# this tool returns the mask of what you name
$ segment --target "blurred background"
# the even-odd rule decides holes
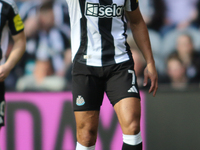
[[[67,5],[64,0],[17,0],[16,2],[19,8],[19,11],[25,25],[25,31],[27,38],[27,44],[26,53],[7,79],[5,83],[8,91],[65,91],[71,89],[71,60],[70,37],[70,23]],[[160,87],[163,85],[168,85],[172,88],[178,90],[182,90],[190,85],[193,85],[199,88],[200,78],[200,1],[196,0],[139,0],[139,4],[141,12],[148,27],[154,56],[156,63],[157,70],[159,74],[159,81]],[[135,63],[135,69],[138,79],[138,83],[142,90],[143,70],[146,64],[132,37],[130,29],[128,29],[128,43],[130,44]],[[9,49],[12,49],[12,40],[10,40]],[[8,51],[8,56],[10,51]]]
[[[146,141],[146,150],[195,150],[200,149],[200,145],[196,144],[200,141],[200,133],[198,128],[200,124],[198,114],[200,114],[199,106],[200,106],[200,50],[200,0],[139,0],[139,6],[144,19],[147,25],[149,32],[152,48],[159,77],[159,86],[158,95],[155,99],[148,95],[148,90],[150,83],[144,89],[143,85],[143,70],[146,65],[145,61],[141,53],[135,43],[129,28],[127,32],[129,45],[130,45],[135,64],[135,70],[137,77],[139,88],[144,92],[145,126],[146,133],[145,137]],[[70,22],[68,12],[68,8],[65,0],[15,0],[18,6],[20,14],[25,24],[25,31],[27,38],[27,45],[25,54],[16,67],[12,71],[5,82],[6,88],[8,92],[7,95],[15,93],[30,94],[27,100],[31,99],[31,93],[38,94],[39,98],[41,93],[48,92],[57,94],[67,91],[70,93],[71,87],[71,71],[72,67],[71,60],[70,35]],[[13,98],[8,98],[11,102],[8,101],[8,110],[13,108],[11,106]],[[13,43],[10,39],[8,54],[12,48]],[[42,100],[48,108],[48,101],[45,101],[45,95]],[[55,99],[55,103],[62,103]],[[16,149],[11,146],[9,150]],[[6,129],[4,135],[8,134]],[[19,101],[24,99],[17,98]],[[64,150],[73,150],[69,148]],[[110,150],[105,148],[102,150]],[[59,150],[59,148],[54,149]]]

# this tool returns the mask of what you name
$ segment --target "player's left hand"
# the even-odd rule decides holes
[[[153,92],[153,96],[155,96],[158,88],[158,77],[157,72],[155,67],[155,63],[151,63],[147,64],[147,66],[144,71],[144,86],[146,86],[149,78],[151,81],[151,86],[149,90],[149,93]]]
[[[5,65],[1,65],[0,68],[0,82],[3,82],[9,74],[11,70],[9,67],[4,64]]]

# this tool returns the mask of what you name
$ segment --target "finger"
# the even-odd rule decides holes
[[[153,79],[151,82],[151,86],[149,90],[149,94],[150,93],[154,90],[155,86],[155,81]]]
[[[158,81],[156,81],[156,82],[153,94],[154,98],[156,95],[156,94],[158,87]]]
[[[144,79],[143,86],[146,86],[148,82],[148,74],[145,73],[144,75]]]

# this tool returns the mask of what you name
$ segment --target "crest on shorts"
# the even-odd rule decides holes
[[[85,101],[83,97],[79,95],[76,100],[76,104],[79,106],[83,106],[85,103]]]

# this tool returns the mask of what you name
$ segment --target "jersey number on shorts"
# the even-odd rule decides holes
[[[138,91],[136,87],[135,88],[136,79],[135,72],[132,70],[128,70],[128,73],[132,74],[132,85],[133,85],[128,91],[128,93],[138,93]]]

